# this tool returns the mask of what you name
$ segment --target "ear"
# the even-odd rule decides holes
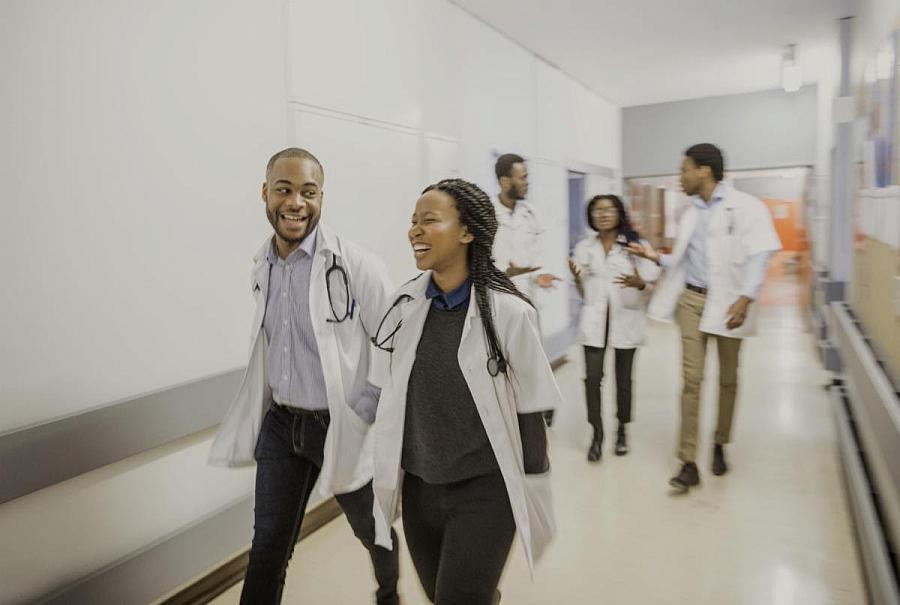
[[[264,203],[267,203],[268,189],[267,182],[262,183],[261,194],[261,198]]]
[[[468,230],[467,226],[462,226],[462,233],[460,238],[460,242],[464,244],[469,244],[474,241],[474,237]]]

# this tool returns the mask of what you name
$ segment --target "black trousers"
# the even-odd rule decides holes
[[[584,346],[586,373],[585,385],[588,419],[589,423],[597,430],[601,441],[603,436],[603,424],[601,410],[601,391],[604,374],[604,357],[606,348]],[[615,349],[615,365],[617,416],[619,423],[624,424],[630,422],[632,418],[632,369],[636,349]]]
[[[327,412],[301,412],[273,404],[264,419],[255,453],[257,462],[254,532],[247,571],[241,597],[241,604],[264,605],[280,603],[287,569],[303,520],[307,503],[322,466],[324,445],[329,421]],[[395,605],[399,603],[397,584],[399,576],[399,562],[396,533],[392,530],[394,550],[388,550],[375,545],[372,482],[355,491],[335,496],[356,536],[369,552],[378,585],[376,596],[378,605]],[[355,570],[346,570],[351,574],[357,574]]]
[[[496,602],[498,585],[511,547],[516,527],[502,474],[498,472],[450,484],[438,485],[430,484],[407,472],[402,487],[403,524],[407,545],[420,581],[429,600],[437,605],[490,605]]]

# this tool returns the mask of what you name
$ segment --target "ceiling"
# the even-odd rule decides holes
[[[838,57],[838,19],[852,14],[853,0],[554,0],[451,0],[457,5],[551,63],[616,105],[623,107],[779,88],[781,56],[787,44],[797,44],[796,56],[807,84],[814,83],[825,70],[833,69]]]

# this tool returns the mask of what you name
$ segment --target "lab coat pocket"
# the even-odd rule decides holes
[[[545,551],[556,532],[556,526],[551,485],[551,471],[545,473],[530,475],[524,475],[524,488],[530,535],[533,561],[537,562]]]
[[[587,304],[582,309],[581,316],[579,322],[579,341],[583,344],[590,344],[596,341],[602,342],[605,329],[605,316],[604,309],[597,304]]]
[[[646,305],[646,301],[645,290],[640,290],[636,288],[629,287],[627,288],[621,288],[619,292],[619,297],[623,308],[631,310],[643,310]]]

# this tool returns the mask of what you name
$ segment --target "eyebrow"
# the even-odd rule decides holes
[[[296,188],[296,186],[294,183],[288,180],[284,179],[279,179],[273,183],[273,185],[286,184]],[[299,186],[304,187],[310,186],[315,187],[319,187],[318,183],[312,181],[307,182]]]

